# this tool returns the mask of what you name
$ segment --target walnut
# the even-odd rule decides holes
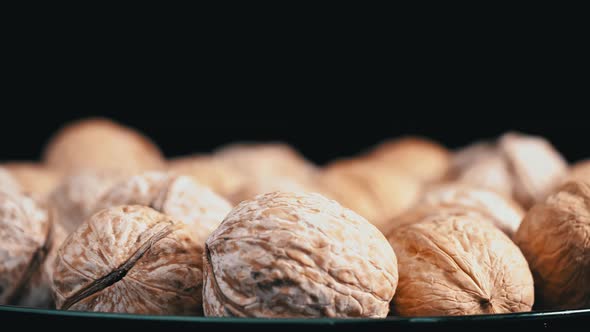
[[[417,137],[405,137],[382,143],[369,153],[368,157],[377,160],[384,162],[392,167],[399,168],[416,179],[421,182],[427,183],[439,181],[445,178],[450,168],[451,157],[450,153],[446,148],[435,142],[425,138]]]
[[[59,250],[55,261],[52,290],[58,309],[67,310],[109,312],[161,315],[195,315],[202,311],[201,304],[202,274],[199,263],[203,253],[200,246],[196,243],[185,225],[148,207],[124,205],[102,210],[93,215],[73,233],[69,235]]]
[[[571,167],[567,178],[568,178],[569,181],[583,181],[587,183],[590,183],[590,160],[585,160],[576,163]]]
[[[164,161],[161,152],[150,140],[134,130],[105,119],[87,119],[66,125],[51,139],[44,152],[44,160],[49,166],[66,173],[89,170],[112,170],[132,173],[145,170],[161,169],[164,165]]]
[[[168,162],[168,170],[177,174],[192,176],[198,182],[209,187],[215,192],[226,198],[230,198],[242,189],[244,183],[247,179],[240,171],[219,159],[208,156],[190,156],[172,159]]]
[[[230,201],[236,205],[245,200],[252,199],[257,195],[276,191],[295,192],[310,192],[308,193],[319,191],[310,183],[302,183],[292,178],[279,177],[260,178],[254,178],[244,182],[239,190],[229,197]]]
[[[205,258],[204,310],[206,316],[276,317],[386,317],[388,310],[388,304],[395,292],[397,281],[397,266],[395,254],[383,235],[373,226],[357,214],[318,194],[301,194],[276,192],[258,196],[237,206],[207,240]]]
[[[15,177],[6,169],[2,167],[0,167],[0,192],[17,193],[18,193],[22,191],[22,187],[21,186]]]
[[[388,167],[383,164],[370,162],[363,159],[355,159],[347,161],[341,161],[328,165],[321,174],[318,185],[323,188],[322,193],[336,200],[346,207],[355,211],[367,219],[382,231],[388,228],[389,221],[402,213],[412,206],[419,197],[421,190],[421,186],[419,182],[398,169]]]
[[[208,188],[197,183],[191,177],[159,172],[146,172],[129,178],[110,188],[96,203],[94,211],[113,206],[137,204],[151,207],[157,211],[169,216],[186,224],[199,244],[203,246],[205,241],[212,231],[216,229],[223,219],[230,211],[232,207],[226,200],[213,192]]]
[[[26,195],[0,192],[0,304],[40,307],[51,307],[53,302],[50,294],[51,259],[65,235],[59,226],[53,222],[52,213],[41,201]]]
[[[65,228],[68,233],[72,232],[92,214],[97,201],[107,190],[121,179],[122,175],[116,172],[104,171],[86,171],[65,177],[62,182],[49,196],[49,202],[56,210],[58,222]]]
[[[492,221],[496,226],[510,237],[514,235],[525,213],[517,203],[510,199],[496,192],[469,185],[454,183],[436,185],[428,189],[417,204],[420,205],[428,205],[434,208],[450,206],[472,210],[482,213]]]
[[[492,189],[502,193],[512,195],[523,207],[528,208],[536,202],[540,202],[557,186],[564,180],[567,170],[567,163],[548,141],[540,137],[532,136],[516,133],[508,133],[501,136],[496,143],[477,143],[455,154],[453,163],[454,167],[452,173],[457,180]]]
[[[535,279],[536,295],[538,302],[539,308],[568,309],[579,308],[588,308],[590,304],[590,184],[582,182],[569,182],[564,185],[555,193],[548,197],[544,203],[537,204],[527,213],[516,234],[515,239],[528,261]]]
[[[450,215],[442,214],[429,216],[417,223],[410,224],[395,230],[388,237],[398,257],[399,277],[398,289],[392,303],[394,311],[403,316],[431,316],[454,315],[485,314],[530,311],[534,300],[533,279],[525,258],[513,242],[503,233],[489,223],[477,219],[475,215]]]
[[[61,177],[60,174],[56,171],[44,166],[44,165],[32,162],[10,162],[2,164],[2,167],[6,168],[18,181],[22,187],[23,191],[32,193],[43,196],[48,194],[58,186]]]

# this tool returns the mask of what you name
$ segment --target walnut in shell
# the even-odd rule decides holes
[[[118,206],[97,212],[68,237],[59,250],[55,262],[52,289],[58,309],[67,310],[109,312],[161,315],[194,315],[201,312],[202,273],[200,267],[202,251],[183,224],[148,207],[140,206]]]
[[[140,171],[160,169],[164,167],[163,157],[157,146],[144,136],[134,130],[105,119],[85,119],[66,125],[51,139],[44,152],[44,161],[51,167],[65,173],[89,170],[109,170],[133,173]]]
[[[398,257],[399,277],[398,289],[393,300],[393,310],[403,316],[436,316],[503,313],[527,311],[531,310],[534,299],[533,279],[526,260],[515,244],[503,233],[488,222],[481,221],[470,215],[443,215],[426,217],[420,222],[407,225],[395,230],[388,237]]]
[[[408,209],[416,202],[421,192],[421,185],[418,181],[396,168],[391,168],[379,163],[368,162],[364,159],[340,161],[327,166],[321,174],[319,184],[325,195],[336,200],[346,207],[360,214],[383,231],[388,228],[388,222]]]
[[[252,199],[258,195],[276,191],[295,192],[317,192],[316,188],[310,183],[306,184],[299,182],[292,178],[280,177],[274,176],[276,177],[260,178],[254,178],[244,182],[239,190],[229,197],[230,201],[235,205],[236,205],[245,200]]]
[[[525,213],[517,203],[510,199],[496,192],[469,185],[454,183],[449,183],[434,186],[426,190],[420,201],[416,204],[423,205],[429,205],[434,208],[451,206],[459,208],[474,210],[483,214],[491,220],[496,226],[510,237],[514,235]]]
[[[582,181],[588,183],[590,183],[590,160],[586,160],[575,163],[572,167],[571,167],[567,178],[571,181]]]
[[[528,261],[535,279],[536,295],[540,308],[569,309],[590,307],[590,185],[583,182],[569,182],[561,187],[557,192],[548,197],[544,203],[536,204],[526,215],[516,234],[515,239]]]
[[[25,195],[0,192],[0,304],[16,305],[36,307],[51,307],[52,303],[50,288],[51,258],[65,235],[53,221],[51,210],[48,210],[40,201]]]
[[[417,137],[406,137],[385,142],[376,147],[367,157],[384,162],[393,167],[399,168],[419,181],[427,183],[434,182],[444,179],[449,171],[451,159],[450,153],[446,148],[435,142],[425,138]]]
[[[189,229],[198,242],[203,246],[206,239],[230,211],[232,207],[225,199],[216,194],[208,188],[197,183],[191,177],[159,172],[146,172],[127,179],[113,186],[97,201],[94,207],[94,211],[118,205],[130,205],[135,204],[148,206],[187,225]]]
[[[65,177],[61,183],[49,196],[49,203],[55,208],[57,215],[56,217],[58,221],[65,229],[69,233],[73,231],[89,217],[93,212],[98,199],[112,186],[120,180],[122,175],[116,172],[104,171],[86,171]]]
[[[30,162],[9,162],[1,165],[5,168],[19,181],[23,191],[33,193],[42,196],[49,194],[59,183],[61,177],[58,172],[38,163]]]
[[[22,188],[21,186],[14,176],[6,169],[2,167],[0,167],[0,192],[17,193],[21,192]]]
[[[301,194],[277,192],[258,196],[254,199],[243,202],[234,209],[207,241],[205,260],[204,307],[206,316],[269,317],[386,317],[388,310],[388,303],[394,294],[397,282],[397,267],[395,254],[383,235],[361,216],[318,194]]]

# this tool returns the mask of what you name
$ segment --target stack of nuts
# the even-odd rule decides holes
[[[418,136],[389,140],[360,155],[317,166],[282,142],[232,144],[207,153],[166,160],[155,144],[136,131],[106,119],[89,119],[66,125],[51,139],[40,162],[13,161],[0,164],[0,304],[84,311],[133,313],[137,314],[283,318],[288,317],[359,317],[467,315],[524,312],[533,310],[590,308],[590,160],[569,167],[564,158],[543,138],[508,132],[494,141],[479,142],[454,152],[437,143]]]

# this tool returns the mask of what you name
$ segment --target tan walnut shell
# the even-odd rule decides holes
[[[388,303],[395,293],[397,281],[397,267],[395,254],[385,238],[378,230],[359,215],[318,194],[309,194],[276,192],[258,196],[254,199],[243,202],[234,209],[207,241],[205,259],[204,307],[206,316],[273,317],[384,317],[388,314]]]
[[[93,212],[98,200],[107,190],[121,179],[122,175],[116,172],[106,171],[84,171],[72,175],[66,176],[61,183],[48,197],[49,202],[56,211],[56,217],[58,221],[64,228],[69,233],[73,231],[89,217]]]
[[[162,169],[165,164],[162,154],[154,143],[134,130],[123,126],[107,119],[93,118],[72,123],[67,125],[58,131],[48,144],[44,152],[44,160],[47,165],[66,174],[73,172],[89,170],[109,170],[134,173],[141,171]]]
[[[223,198],[216,194],[208,188],[197,183],[191,177],[159,172],[147,172],[131,177],[115,185],[102,195],[94,207],[94,211],[118,205],[130,205],[134,204],[148,206],[187,225],[193,235],[202,246],[207,238],[217,227],[231,210],[232,206]]]
[[[2,164],[2,167],[6,168],[19,182],[24,192],[28,192],[43,196],[48,194],[58,186],[61,176],[58,172],[39,163],[29,162],[9,162]]]
[[[403,316],[427,316],[489,314],[530,311],[534,301],[533,279],[525,259],[515,244],[503,233],[488,222],[481,221],[470,215],[442,215],[429,216],[422,221],[399,228],[388,236],[398,258],[399,276],[398,289],[392,303],[394,312]]]
[[[525,213],[519,205],[513,200],[493,191],[469,185],[457,183],[448,183],[430,187],[423,195],[418,204],[429,205],[435,207],[447,207],[451,206],[459,208],[474,209],[488,217],[496,226],[510,237],[512,237],[518,228]]]
[[[0,192],[17,193],[21,192],[22,188],[20,184],[14,176],[6,169],[2,167],[0,167]]]
[[[51,298],[50,287],[51,260],[64,235],[63,231],[53,222],[52,213],[42,202],[25,195],[0,192],[0,304],[17,305],[35,307],[51,307],[53,302]]]
[[[526,215],[515,237],[515,241],[520,247],[528,261],[535,279],[536,295],[538,302],[539,308],[563,309],[586,308],[590,306],[590,185],[582,182],[569,182],[563,186],[543,203],[536,204]]]
[[[568,180],[573,181],[582,181],[588,183],[590,183],[590,160],[585,160],[576,163],[571,167],[568,176]]]
[[[99,211],[92,216],[69,236],[59,250],[55,263],[52,288],[57,308],[63,310],[69,310],[164,315],[195,315],[201,312],[202,273],[199,267],[202,254],[201,250],[183,224],[148,207],[136,206],[119,206]]]

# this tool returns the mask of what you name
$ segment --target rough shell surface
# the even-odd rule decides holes
[[[258,196],[253,200],[243,202],[235,208],[207,241],[205,269],[204,306],[206,316],[275,317],[386,317],[388,310],[388,303],[394,294],[397,282],[397,267],[395,254],[383,235],[373,226],[357,214],[318,194],[301,194],[276,192]]]
[[[54,246],[54,231],[51,213],[43,204],[28,196],[23,195],[0,192],[0,304],[19,305],[37,307],[49,307],[51,303],[50,292],[45,266],[49,255]]]
[[[397,169],[388,167],[382,164],[377,164],[360,160],[351,160],[351,161],[330,165],[322,172],[319,183],[325,195],[336,200],[344,206],[353,210],[367,219],[382,231],[388,228],[388,222],[405,211],[413,205],[419,197],[421,192],[421,186],[418,181]]]
[[[223,198],[216,194],[208,188],[197,183],[191,177],[159,172],[147,172],[129,178],[114,186],[100,198],[95,207],[95,211],[112,206],[137,204],[151,207],[157,211],[185,223],[199,244],[203,245],[208,236],[213,232],[231,210],[232,206]]]
[[[44,152],[44,161],[51,167],[66,173],[78,171],[102,169],[126,172],[136,172],[146,170],[161,169],[165,164],[161,153],[154,143],[134,130],[105,119],[88,119],[66,125],[50,141]]]
[[[176,174],[192,176],[198,182],[209,187],[215,192],[226,198],[229,198],[240,190],[246,178],[240,171],[219,159],[208,156],[190,156],[171,160],[168,164],[168,170]]]
[[[19,183],[13,175],[7,169],[0,167],[0,192],[17,193],[19,193],[22,189],[21,185]]]
[[[116,172],[106,171],[86,171],[65,177],[62,182],[49,196],[49,202],[56,210],[58,222],[65,228],[68,233],[73,231],[89,217],[94,212],[94,208],[98,200],[107,190],[121,179],[122,175]]]
[[[59,250],[55,263],[52,288],[58,309],[68,310],[110,312],[161,315],[194,315],[201,312],[202,273],[200,267],[202,251],[187,231],[184,225],[150,208],[142,206],[119,206],[99,211],[69,236]]]
[[[524,212],[518,204],[510,199],[496,192],[468,185],[451,183],[431,187],[424,194],[418,204],[424,204],[438,207],[453,206],[479,210],[492,220],[497,227],[509,236],[512,237],[518,228],[522,219],[524,216]]]
[[[536,295],[540,308],[564,309],[583,308],[590,308],[590,185],[580,182],[572,182],[564,185],[543,203],[536,204],[526,215],[515,237],[515,241],[520,247],[528,261],[535,279]]]
[[[383,161],[393,167],[399,168],[416,179],[421,182],[433,182],[441,180],[446,177],[451,165],[451,155],[447,149],[441,145],[428,139],[419,137],[406,137],[385,142],[376,147],[368,156],[371,158]]]
[[[10,162],[2,165],[4,167],[16,178],[22,187],[23,191],[33,193],[41,196],[45,196],[55,189],[60,182],[62,176],[56,171],[44,166],[44,165],[32,162]]]
[[[534,298],[533,279],[525,258],[513,242],[503,233],[489,223],[475,220],[473,216],[435,216],[418,223],[405,226],[390,234],[389,239],[398,257],[399,275],[398,289],[392,303],[394,311],[403,316],[430,316],[504,313],[530,311],[533,304]]]
[[[508,133],[499,138],[499,147],[507,160],[509,169],[513,172],[514,196],[520,204],[527,208],[538,202],[542,202],[550,192],[560,185],[567,175],[567,163],[563,158],[548,141],[540,137],[530,136],[514,133]]]

